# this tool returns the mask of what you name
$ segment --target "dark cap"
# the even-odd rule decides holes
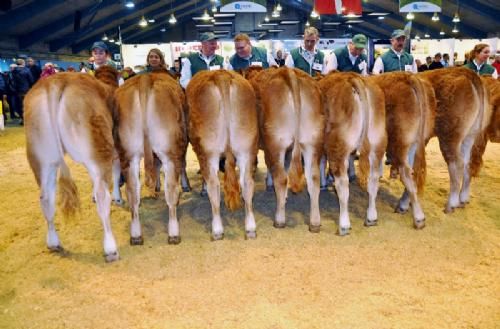
[[[107,52],[108,50],[108,48],[106,44],[102,41],[97,41],[95,42],[94,42],[91,48],[91,50],[97,49],[101,49]]]
[[[356,34],[352,39],[352,41],[355,47],[358,48],[366,48],[367,46],[367,38],[365,35],[361,34]]]
[[[214,40],[218,40],[218,37],[212,32],[205,32],[200,35],[200,40],[201,42]]]
[[[396,29],[398,30],[394,30],[392,34],[391,33],[391,38],[395,39],[400,37],[402,36],[406,37],[406,35],[404,31],[400,29]]]

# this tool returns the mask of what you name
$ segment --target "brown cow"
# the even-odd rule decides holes
[[[395,211],[401,213],[407,212],[411,202],[413,213],[414,227],[418,229],[425,227],[425,217],[417,196],[417,192],[422,192],[424,186],[426,173],[425,150],[426,142],[433,133],[436,107],[434,91],[429,83],[410,73],[402,72],[393,72],[371,77],[384,91],[386,114],[386,127],[389,138],[387,148],[387,153],[393,168],[400,174],[400,178],[405,187],[405,191],[400,199]]]
[[[187,86],[186,93],[189,106],[188,125],[189,137],[199,161],[202,175],[207,184],[208,194],[212,208],[212,239],[218,240],[223,238],[223,227],[220,214],[220,185],[218,177],[219,163],[221,156],[226,156],[224,190],[226,206],[231,210],[238,208],[240,204],[239,186],[235,170],[236,162],[240,171],[239,184],[243,191],[243,198],[245,202],[245,229],[247,238],[256,238],[256,227],[252,202],[254,191],[254,183],[253,176],[258,148],[258,124],[255,106],[255,94],[249,82],[239,75],[233,72],[223,70],[221,71],[201,71],[194,76]]]
[[[265,153],[266,165],[271,171],[274,182],[277,199],[277,208],[274,226],[278,228],[285,228],[285,205],[287,194],[287,180],[293,193],[302,191],[304,174],[301,161],[301,154],[304,159],[306,180],[311,203],[309,228],[311,232],[319,232],[320,226],[319,197],[319,160],[323,150],[324,118],[319,87],[311,77],[300,70],[282,67],[277,69],[262,71],[251,80],[260,102],[259,124],[261,135],[261,139]],[[285,159],[288,155],[292,156],[288,177],[285,169]]]
[[[325,147],[330,169],[335,179],[335,185],[339,200],[340,208],[338,235],[345,235],[349,233],[350,223],[348,211],[349,181],[347,170],[351,153],[359,149],[360,153],[359,163],[360,169],[360,184],[368,189],[369,197],[369,203],[365,225],[370,226],[377,224],[377,213],[375,200],[377,194],[382,160],[387,143],[387,136],[385,128],[385,113],[383,93],[373,81],[365,79],[355,73],[345,72],[347,73],[333,73],[322,79],[319,83],[323,96],[323,101],[327,117],[325,132]]]
[[[157,156],[161,162],[165,177],[164,189],[165,193],[165,199],[169,208],[168,243],[173,244],[180,243],[179,227],[176,210],[179,196],[179,176],[183,163],[187,145],[187,135],[184,115],[185,105],[185,96],[179,84],[166,72],[152,72],[147,74],[141,74],[127,80],[125,84],[118,89],[115,94],[117,106],[116,114],[117,128],[117,143],[123,168],[127,169],[127,193],[132,217],[130,242],[132,245],[143,244],[143,240],[139,218],[140,190],[139,172],[140,168],[140,161],[144,154],[146,144],[149,143],[150,148]]]
[[[47,245],[50,250],[58,251],[62,249],[54,224],[56,182],[57,172],[60,168],[59,188],[63,213],[73,213],[79,204],[76,186],[71,178],[69,169],[64,161],[64,154],[68,154],[77,162],[81,163],[86,167],[93,182],[93,190],[98,212],[104,228],[104,252],[106,261],[113,261],[119,258],[116,243],[111,229],[110,216],[111,197],[108,189],[111,176],[114,147],[112,132],[113,124],[111,111],[113,107],[113,92],[117,85],[118,71],[108,67],[102,67],[97,70],[96,74],[104,83],[89,75],[69,73],[60,73],[38,82],[25,97],[25,127],[27,143],[27,157],[41,192],[40,200],[43,213],[48,225]]]
[[[431,83],[434,89],[438,105],[436,113],[435,128],[435,134],[438,138],[441,151],[447,164],[450,178],[450,193],[445,210],[446,214],[458,207],[462,207],[469,202],[470,186],[470,180],[473,173],[470,168],[478,168],[481,160],[481,155],[471,153],[474,143],[482,143],[483,132],[486,130],[491,118],[491,108],[489,104],[489,97],[487,89],[477,74],[466,68],[448,68],[423,72],[418,75]],[[461,179],[462,183],[460,188]]]

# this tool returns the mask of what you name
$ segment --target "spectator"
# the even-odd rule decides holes
[[[417,66],[418,72],[423,72],[427,70],[428,70],[428,68],[427,64],[422,64],[420,60],[418,59],[416,59],[415,62]]]
[[[443,54],[443,57],[441,62],[443,66],[444,68],[445,66],[445,68],[450,66],[449,59],[450,61],[450,57],[448,53],[444,53],[446,54]]]
[[[429,70],[432,70],[442,68],[444,67],[442,63],[441,62],[442,57],[441,53],[436,53],[434,57],[434,61],[429,65]]]
[[[497,53],[495,57],[495,60],[493,64],[491,65],[496,68],[497,74],[500,74],[500,53]]]
[[[131,67],[125,67],[122,72],[122,77],[125,81],[126,80],[130,78],[131,78],[136,75],[136,74]]]
[[[17,59],[17,66],[10,72],[11,76],[11,80],[10,81],[13,92],[13,102],[10,106],[14,106],[14,112],[18,114],[21,119],[20,125],[24,125],[23,118],[23,104],[24,98],[26,94],[34,83],[33,78],[29,69],[25,65],[25,61],[22,59]]]
[[[27,60],[27,64],[30,71],[32,75],[33,79],[33,84],[37,82],[40,78],[41,72],[42,71],[40,67],[37,65],[36,65],[34,60],[30,57],[28,57]]]
[[[276,56],[275,60],[277,64],[281,67],[285,65],[285,58],[283,56],[282,50],[278,50],[276,54]]]
[[[41,75],[41,79],[44,79],[52,75],[56,74],[56,71],[53,64],[49,62],[47,62],[46,64],[45,62],[44,68],[42,71]]]

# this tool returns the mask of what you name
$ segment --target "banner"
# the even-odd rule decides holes
[[[221,0],[220,12],[247,12],[245,13],[254,12],[267,12],[266,4],[266,0],[251,0],[245,1],[225,0]]]
[[[419,1],[411,0],[400,0],[400,12],[441,12],[442,0],[423,0]]]
[[[362,7],[361,0],[315,0],[314,5],[317,13],[321,15],[330,15],[334,14],[341,15],[353,14],[360,15],[362,14]],[[344,8],[344,10],[341,9]]]

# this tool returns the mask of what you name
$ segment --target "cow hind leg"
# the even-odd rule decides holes
[[[123,201],[120,189],[120,178],[121,172],[120,161],[117,154],[115,154],[114,157],[112,170],[113,184],[113,191],[112,198],[114,203],[118,205],[123,205]]]
[[[380,173],[379,169],[382,162],[382,157],[377,157],[377,153],[372,151],[369,155],[369,161],[370,169],[368,180],[367,188],[369,196],[369,202],[367,211],[367,215],[365,221],[365,226],[372,226],[377,225],[378,220],[378,216],[376,206],[376,198],[378,193]],[[350,160],[354,158],[352,154],[350,156]],[[351,176],[348,178],[351,179]]]
[[[273,152],[269,151],[269,162],[272,174],[277,201],[277,206],[276,210],[275,219],[273,226],[276,228],[283,228],[286,226],[285,207],[286,200],[287,196],[287,188],[288,180],[284,165],[285,151],[286,150],[282,149],[277,152]]]
[[[236,156],[240,174],[239,183],[242,188],[242,192],[243,198],[245,202],[245,235],[247,239],[252,239],[256,238],[256,224],[253,209],[254,180],[252,176],[253,174],[253,167],[252,163],[253,159],[250,159],[249,154],[247,153],[245,154],[237,154]]]
[[[339,167],[334,173],[335,182],[334,181],[339,201],[340,210],[338,234],[342,236],[349,234],[349,231],[351,227],[350,222],[348,210],[349,188],[348,177],[347,172],[348,162],[348,158],[349,154],[346,154],[337,167],[330,164],[332,168]]]
[[[104,170],[96,165],[88,164],[86,165],[93,182],[93,191],[96,201],[97,210],[103,226],[104,232],[104,238],[103,242],[105,259],[108,263],[119,259],[119,256],[115,239],[112,232],[110,219],[111,197],[108,185],[105,180]]]
[[[179,229],[179,224],[177,216],[177,207],[179,199],[179,188],[178,184],[179,179],[175,165],[168,157],[162,154],[159,154],[161,161],[163,165],[163,169],[165,178],[164,182],[165,198],[167,204],[169,209],[168,230],[168,244],[179,244],[181,241]]]
[[[464,205],[469,202],[470,194],[470,185],[471,177],[469,167],[471,157],[471,153],[474,142],[474,136],[467,136],[463,142],[461,146],[461,150],[462,156],[464,160],[463,167],[463,180],[459,198],[461,205]]]
[[[63,250],[57,233],[55,228],[54,221],[56,198],[57,171],[58,167],[57,165],[50,165],[46,164],[39,167],[40,173],[39,175],[40,179],[40,187],[41,191],[40,198],[40,202],[43,214],[46,220],[48,226],[48,230],[46,242],[49,250],[54,251],[61,251]]]
[[[130,242],[131,245],[142,245],[144,241],[142,236],[140,220],[139,219],[140,190],[140,180],[139,176],[140,166],[140,160],[139,156],[134,156],[130,162],[128,173],[127,182],[127,195],[131,213]]]
[[[203,177],[206,183],[208,195],[211,204],[212,212],[212,238],[214,241],[224,239],[224,230],[222,221],[220,213],[220,182],[218,177],[219,165],[219,161],[220,157],[218,155],[209,157],[208,156],[207,162],[208,168],[204,169]]]
[[[305,178],[307,183],[307,187],[310,198],[310,214],[309,231],[313,233],[319,233],[321,224],[319,205],[320,181],[319,156],[315,151],[313,145],[307,145],[302,152],[304,160],[304,166]]]

